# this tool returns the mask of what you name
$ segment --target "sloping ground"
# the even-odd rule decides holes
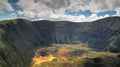
[[[67,44],[68,45],[62,45],[62,46],[60,45],[51,47],[43,48],[37,50],[33,59],[32,66],[33,67],[120,67],[120,59],[118,56],[117,58],[118,54],[116,54],[108,52],[98,52],[94,51],[91,49],[85,46],[79,44],[77,45],[73,45],[75,46],[71,45]],[[50,56],[46,55],[46,56],[41,57],[41,53],[44,52],[49,53]],[[45,59],[41,59],[41,58],[45,58],[47,57],[46,61]],[[52,49],[54,48],[55,50],[53,51]],[[37,61],[35,61],[35,59],[36,57]],[[47,51],[44,50],[49,50]]]
[[[33,21],[32,23],[35,28],[39,31],[39,34],[42,34],[43,37],[47,36],[49,36],[45,38],[47,39],[45,40],[50,41],[51,39],[52,43],[59,44],[72,44],[87,43],[89,47],[96,49],[102,50],[106,50],[114,52],[120,52],[119,49],[119,46],[117,45],[117,42],[119,45],[120,40],[119,41],[120,37],[119,39],[120,33],[120,17],[116,17],[118,16],[114,17],[110,17],[106,18],[91,22],[77,23],[70,22],[66,21],[45,21],[47,20],[39,21]],[[113,46],[115,45],[118,46],[118,47],[115,47]],[[112,50],[108,49],[112,47]],[[111,43],[111,47],[110,45]]]
[[[20,19],[18,19],[16,20],[1,21],[0,24],[0,66],[3,67],[29,67],[30,64],[32,60],[31,59],[34,53],[34,50],[39,47],[44,46],[50,45],[50,43],[48,40],[46,43],[46,41],[38,32],[31,23],[31,22],[26,20]]]
[[[39,21],[30,21],[22,19],[8,20],[4,21],[0,21],[0,66],[3,67],[29,67],[32,61],[32,59],[31,59],[34,55],[35,50],[39,48],[48,46],[55,43],[56,44],[61,44],[59,43],[66,44],[75,44],[86,43],[88,47],[90,47],[96,49],[109,51],[114,52],[120,52],[120,45],[119,47],[120,39],[120,17],[111,17],[103,19],[88,23],[89,22],[83,23],[76,23],[65,21],[45,21],[47,20]],[[73,56],[73,55],[78,56],[85,52],[83,51],[76,50],[69,54],[65,54],[66,57],[66,55]],[[63,49],[59,51],[60,53],[60,55],[62,55],[61,52],[63,52],[65,50]],[[61,58],[59,59],[64,60],[64,58]],[[53,55],[49,57],[54,57],[54,55]],[[55,48],[51,49],[54,50],[54,49]],[[80,54],[78,52],[81,52]]]

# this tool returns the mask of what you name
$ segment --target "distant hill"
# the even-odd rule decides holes
[[[50,46],[52,44],[75,44],[84,43],[88,45],[88,46],[97,50],[104,50],[114,52],[120,52],[120,17],[114,16],[116,17],[110,17],[106,18],[91,22],[76,23],[67,21],[49,21],[45,20],[37,21],[31,21],[22,19],[18,19],[10,20],[0,21],[0,66],[3,67],[27,67],[31,62],[31,58],[33,57],[34,51],[38,48],[46,46]],[[17,63],[16,61],[17,59]]]
[[[43,37],[47,39],[47,41],[51,41],[50,40],[53,42],[51,43],[64,44],[73,44],[84,43],[88,44],[89,47],[102,50],[109,50],[108,46],[109,47],[111,48],[112,45],[112,51],[110,48],[110,51],[116,52],[120,52],[120,51],[117,46],[115,49],[117,48],[119,50],[114,50],[113,44],[115,47],[115,45],[118,46],[116,43],[117,42],[119,44],[118,42],[120,41],[120,17],[114,16],[116,17],[110,17],[106,18],[91,22],[77,23],[70,22],[66,21],[45,21],[47,20],[39,21],[33,21],[32,23],[34,26],[39,32],[40,35],[41,33]],[[50,39],[50,36],[54,37],[52,39],[52,40]]]

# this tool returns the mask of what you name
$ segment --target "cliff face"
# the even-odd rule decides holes
[[[102,50],[108,50],[108,49],[111,43],[112,46],[114,41],[114,45],[115,44],[117,40],[117,44],[119,42],[120,30],[120,17],[108,17],[110,18],[106,18],[102,19],[92,22],[76,23],[64,21],[42,21],[32,22],[34,26],[39,32],[39,34],[42,34],[42,36],[47,38],[47,41],[51,41],[52,39],[52,43],[63,44],[73,44],[84,43],[88,44],[89,47]],[[115,50],[110,50],[113,51]],[[119,51],[114,51],[117,52]]]
[[[108,18],[107,18],[99,20],[92,22],[76,23],[65,21],[45,21],[47,20],[39,21],[30,21],[21,19],[9,20],[4,21],[0,21],[0,65],[3,67],[27,67],[27,65],[29,65],[31,61],[31,57],[33,56],[34,49],[35,50],[40,47],[47,46],[48,46],[55,43],[58,44],[69,44],[84,43],[88,44],[89,47],[101,50],[108,50],[114,52],[120,52],[120,45],[119,47],[120,41],[120,17],[110,17]],[[16,61],[17,59],[17,63]]]
[[[43,46],[47,46],[50,45],[51,41],[50,43],[46,38],[48,36],[44,37],[42,36],[44,35],[39,34],[39,32],[30,21],[25,20],[21,19],[16,19],[18,20],[14,20],[4,21],[0,22],[0,65],[3,67],[26,67],[30,64],[34,53],[33,54],[34,50],[35,50],[39,47]]]
[[[59,22],[63,24],[60,24],[62,25],[55,23],[56,27],[54,28],[56,28],[55,33],[56,31],[56,38],[58,38],[54,40],[56,40],[56,43],[84,43],[88,44],[89,47],[102,50],[106,49],[110,44],[113,45],[112,41],[113,42],[114,41],[115,43],[114,44],[115,46],[116,40],[118,44],[120,34],[120,17],[110,17],[108,18],[107,18],[99,20],[92,22],[77,23],[65,22]]]

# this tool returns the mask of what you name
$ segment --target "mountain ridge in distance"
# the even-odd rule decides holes
[[[118,53],[120,52],[120,45],[119,47],[120,41],[120,17],[116,16],[114,17],[110,17],[98,20],[92,22],[80,23],[73,23],[69,21],[50,21],[46,20],[40,21],[31,21],[22,19],[18,19],[10,20],[0,21],[0,66],[3,67],[29,67],[29,66],[32,61],[32,59],[31,59],[34,55],[35,50],[41,47],[51,46],[53,44],[79,44],[83,43],[87,44],[87,46],[93,49],[101,51],[108,51]],[[18,60],[17,62],[15,61]]]

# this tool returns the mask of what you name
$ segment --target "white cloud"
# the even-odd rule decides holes
[[[61,20],[74,21],[78,22],[87,21],[93,21],[101,18],[108,17],[110,16],[106,14],[105,16],[97,16],[97,13],[106,11],[110,10],[114,10],[117,11],[117,15],[119,15],[120,17],[120,0],[69,0],[70,4],[70,6],[66,6],[66,0],[18,0],[20,1],[16,4],[19,6],[24,10],[22,11],[18,11],[17,14],[18,15],[21,17],[25,17],[29,19],[29,18],[35,20],[37,19],[44,20],[44,19],[49,20],[49,19],[52,20]],[[70,9],[76,11],[83,10],[81,11],[90,10],[92,12],[94,13],[91,16],[87,17],[83,16],[85,15],[74,16],[70,15],[66,15],[64,14],[66,9]]]
[[[18,0],[20,1],[16,4],[19,6],[24,10],[31,11],[39,11],[48,9],[48,7],[47,7],[42,3],[40,3],[36,2],[36,3],[32,0]]]
[[[107,14],[103,16],[97,16],[97,14],[93,14],[87,18],[89,21],[94,21],[100,19],[107,17],[109,17],[109,15]]]
[[[66,5],[66,0],[18,0],[20,1],[16,4],[19,6],[23,9],[25,10],[38,11],[43,11],[48,10],[57,9],[64,8]]]
[[[51,11],[45,11],[41,12],[37,13],[39,12],[27,11],[18,11],[12,15],[16,16],[20,16],[18,17],[27,19],[38,20],[50,20],[63,21],[61,20],[65,21],[69,21],[78,22],[86,21],[86,17],[83,15],[78,16],[66,15],[63,13],[61,13],[57,14],[59,13],[56,14]]]
[[[87,8],[93,12],[96,12],[105,11],[109,10],[109,6],[107,5],[105,0],[91,0],[91,1],[87,7]]]
[[[21,12],[23,11],[19,11],[16,13],[20,16],[22,16],[30,18],[34,18],[35,17],[35,13],[31,11],[25,11]]]
[[[34,19],[32,20],[37,19],[43,19],[43,20],[47,18],[48,20],[49,16],[49,15],[53,14],[52,10],[54,10],[56,13],[61,14],[62,13],[63,14],[65,10],[66,4],[66,0],[18,0],[20,1],[16,4],[19,6],[24,10],[22,11],[17,11],[17,14],[15,14],[21,17],[23,17],[29,19]]]
[[[120,0],[108,0],[106,1],[108,6],[110,7],[108,8],[115,9],[116,9],[120,7]]]
[[[12,13],[15,15],[19,17],[20,18],[32,19],[37,18],[46,17],[50,15],[51,13],[52,15],[52,11],[43,11],[39,12],[33,11],[25,10],[23,11],[16,11],[16,13]]]
[[[51,14],[45,18],[43,19],[49,19],[54,21],[55,20],[59,21],[64,20],[62,21],[67,21],[80,22],[89,22],[93,21],[107,17],[109,17],[109,15],[107,14],[103,16],[97,16],[97,14],[92,14],[91,16],[87,17],[86,17],[83,15],[75,16],[62,14]],[[40,18],[38,19],[34,19],[37,20],[43,20]]]
[[[66,0],[39,0],[40,4],[42,2],[43,3],[48,7],[55,9],[61,8],[66,6]]]
[[[93,14],[87,18],[89,18],[89,20],[95,20],[99,18],[97,15],[98,14]]]
[[[109,17],[109,15],[107,14],[104,16],[97,16],[97,14],[95,13],[88,17],[86,17],[83,15],[75,16],[71,15],[67,15],[63,13],[56,13],[56,14],[51,11],[44,11],[40,12],[28,11],[19,11],[16,13],[12,15],[17,15],[15,16],[19,15],[20,18],[30,19],[35,20],[47,20],[60,21],[67,21],[80,22],[86,22],[95,21],[95,20],[107,17]]]
[[[11,5],[6,1],[8,0],[0,0],[0,12],[3,12],[1,11],[6,10],[13,11],[13,9]]]
[[[117,11],[116,15],[119,16],[120,16],[120,8],[115,9],[116,13]]]
[[[69,15],[61,14],[52,14],[48,17],[54,20],[55,19],[56,20],[60,20],[58,19],[65,21],[69,21],[78,22],[82,22],[86,20],[86,17],[84,15],[76,16]]]
[[[69,9],[78,10],[84,10],[82,11],[87,10],[89,10],[96,13],[97,12],[99,12],[111,10],[115,10],[115,9],[120,7],[120,0],[79,0],[73,1],[75,0],[70,0],[71,2],[70,1],[71,4],[69,8]]]
[[[69,5],[68,9],[77,10],[75,11],[82,10],[84,10],[82,11],[87,10],[87,5],[89,4],[89,0],[70,0],[70,7]]]

